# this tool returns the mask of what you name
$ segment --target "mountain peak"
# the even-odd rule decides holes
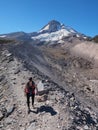
[[[76,37],[77,38],[81,38],[85,39],[86,37],[72,28],[68,26],[66,26],[63,24],[62,24],[59,22],[55,20],[50,20],[52,21],[48,22],[48,24],[47,24],[38,32],[36,36],[34,36],[30,37],[34,40],[38,40],[37,39],[41,41],[57,41],[61,40],[65,38],[71,37],[72,38]]]
[[[17,39],[19,40],[23,39],[21,40],[30,40],[34,39],[32,40],[45,41],[54,41],[52,42],[57,41],[59,41],[63,39],[71,37],[69,38],[75,38],[75,37],[80,39],[84,39],[88,38],[84,35],[78,32],[69,26],[65,26],[65,25],[55,20],[52,20],[46,24],[42,29],[39,30],[41,31],[31,33],[27,33],[29,34],[22,32],[18,32],[6,35],[6,37],[11,38]],[[2,36],[1,34],[1,37],[5,37],[5,35]]]
[[[57,31],[61,29],[62,27],[61,23],[55,20],[51,20],[48,24],[43,27],[39,32],[41,33],[45,33],[48,32],[49,33]]]
[[[56,20],[52,20],[47,24],[51,24],[49,25],[54,24],[61,25],[59,24],[61,23]]]

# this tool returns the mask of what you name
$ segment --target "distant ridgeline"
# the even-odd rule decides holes
[[[92,40],[97,43],[98,43],[98,35],[96,35]]]

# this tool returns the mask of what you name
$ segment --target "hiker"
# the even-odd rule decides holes
[[[38,94],[38,90],[37,87],[34,82],[31,76],[29,79],[29,80],[26,85],[25,88],[24,93],[25,91],[25,96],[27,97],[27,101],[28,111],[29,114],[30,110],[30,96],[32,99],[32,106],[34,109],[34,105],[35,91],[36,88],[36,94]]]

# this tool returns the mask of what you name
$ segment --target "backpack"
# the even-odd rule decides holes
[[[27,84],[27,87],[29,95],[32,96],[33,93],[34,95],[35,91],[35,84],[33,80],[32,82],[32,86],[29,85],[29,81]]]

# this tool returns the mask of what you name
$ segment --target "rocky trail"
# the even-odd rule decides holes
[[[67,91],[56,83],[51,80],[51,79],[34,68],[35,71],[31,71],[26,68],[25,67],[21,60],[20,60],[15,57],[7,50],[6,46],[4,46],[0,48],[0,130],[52,130],[50,129],[57,130],[98,130],[98,114],[97,112],[92,110],[92,108],[88,106],[88,107],[83,106],[80,101],[76,98],[75,94],[69,91]],[[36,84],[40,81],[44,79],[43,83],[45,87],[48,91],[46,98],[45,97],[43,101],[38,101],[38,95],[36,95],[35,100],[35,109],[31,108],[30,114],[29,115],[27,111],[26,98],[24,95],[24,88],[27,81],[30,76],[32,76]]]

